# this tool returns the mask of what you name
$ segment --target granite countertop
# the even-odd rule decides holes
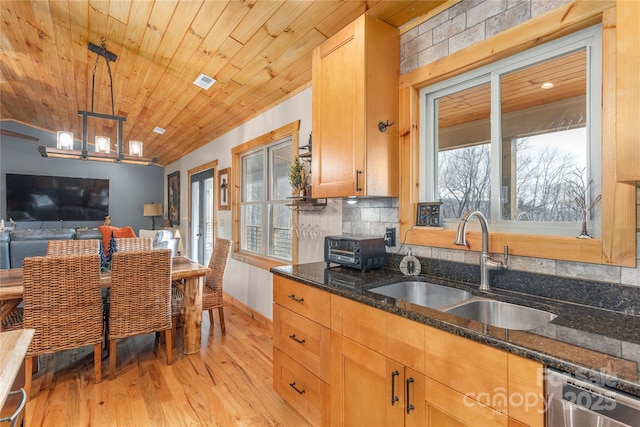
[[[312,263],[271,268],[272,273],[423,323],[542,363],[547,366],[566,372],[600,385],[604,385],[640,397],[640,317],[635,312],[629,313],[546,297],[495,287],[489,292],[481,292],[475,284],[467,282],[423,274],[419,276],[404,276],[399,271],[389,268],[362,273],[358,270],[341,267],[327,267],[324,262]],[[553,321],[533,330],[512,330],[486,325],[441,311],[412,304],[406,301],[400,301],[367,291],[374,287],[406,280],[417,280],[469,290],[476,296],[481,296],[547,311],[558,315]]]

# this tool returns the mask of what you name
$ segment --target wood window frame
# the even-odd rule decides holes
[[[400,76],[400,184],[399,209],[400,235],[406,236],[405,244],[410,244],[458,249],[454,244],[455,230],[430,229],[415,226],[416,205],[419,201],[420,89],[507,57],[598,23],[602,24],[603,81],[602,138],[602,234],[600,238],[588,239],[493,232],[489,236],[490,252],[501,253],[506,245],[512,255],[632,267],[636,266],[636,184],[616,182],[616,106],[627,105],[625,98],[616,94],[616,1],[590,2],[575,1],[458,52]],[[469,248],[478,252],[481,247],[481,232],[468,232]]]
[[[231,181],[233,186],[231,200],[232,220],[233,224],[232,231],[232,251],[231,255],[233,259],[264,269],[268,271],[272,267],[280,266],[289,264],[276,259],[245,252],[240,250],[241,224],[241,203],[241,174],[242,156],[255,149],[275,142],[286,137],[291,137],[292,153],[292,158],[298,155],[300,119],[234,147],[231,149],[232,163],[232,177]],[[296,236],[292,234],[292,242],[291,246],[292,256],[291,264],[297,264],[298,260],[298,242]],[[292,212],[292,221],[297,222],[297,212]]]

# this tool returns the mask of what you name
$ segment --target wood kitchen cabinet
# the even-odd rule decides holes
[[[425,426],[425,376],[363,345],[332,331],[331,346],[332,362],[332,404],[332,426],[381,425],[390,427],[397,426]]]
[[[468,339],[347,299],[331,295],[331,348],[332,424],[348,426],[361,419],[361,424],[399,426],[500,426],[507,427],[544,425],[544,403],[541,377],[542,365],[538,363]]]
[[[467,426],[538,427],[544,425],[543,366],[539,363],[495,348],[338,295],[279,276],[274,276],[274,389],[312,424],[340,426],[365,425],[408,426]]]
[[[274,326],[273,337],[274,343],[273,366],[273,376],[274,388],[279,394],[313,425],[327,425],[330,413],[330,387],[328,383],[330,376],[330,293],[278,276],[274,276]]]
[[[332,295],[331,381],[332,387],[332,425],[340,426],[363,425],[410,426],[424,426],[426,410],[425,387],[424,325],[348,299]]]
[[[397,29],[371,16],[365,14],[328,39],[313,51],[312,84],[312,105],[313,153],[312,174],[313,194],[315,198],[358,196],[382,196],[397,197],[399,176],[398,126],[399,90],[399,33]],[[380,130],[379,123],[390,124],[384,130]]]

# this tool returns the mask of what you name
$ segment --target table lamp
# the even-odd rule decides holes
[[[143,207],[143,216],[148,217],[150,216],[152,219],[152,230],[155,230],[155,217],[158,216],[162,216],[162,205],[160,204],[150,203],[152,204],[144,204]]]

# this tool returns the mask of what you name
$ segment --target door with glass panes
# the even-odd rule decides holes
[[[191,198],[190,203],[191,207],[190,211],[191,215],[190,222],[190,250],[189,255],[191,259],[198,262],[203,265],[208,265],[209,259],[213,249],[214,237],[214,208],[215,204],[214,191],[214,168],[206,170],[190,175],[190,190]]]

